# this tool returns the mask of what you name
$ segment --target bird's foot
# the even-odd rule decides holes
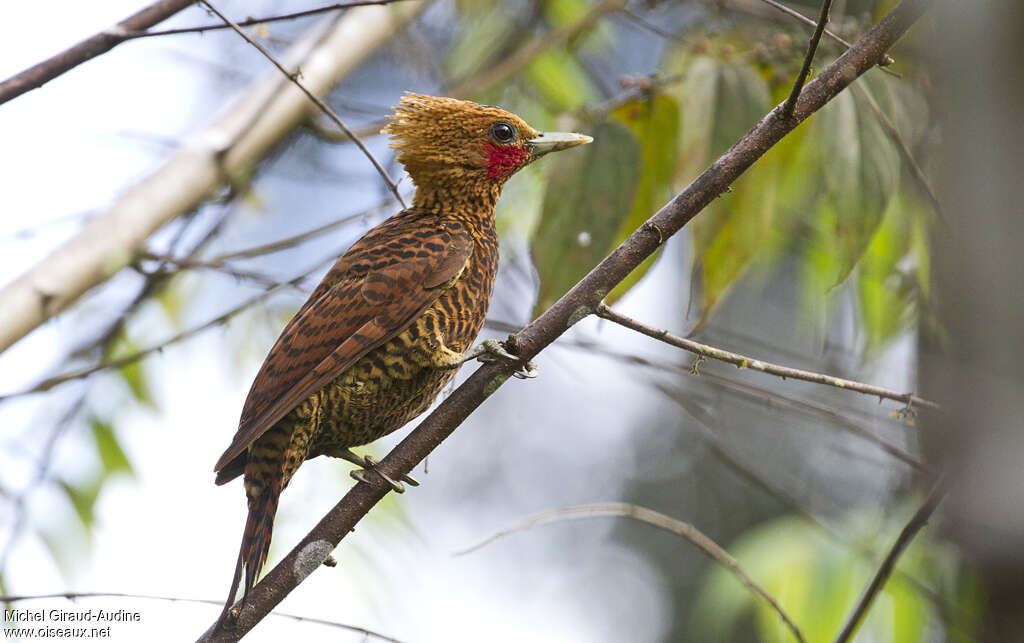
[[[495,362],[502,358],[523,364],[512,374],[519,379],[528,379],[535,378],[538,373],[537,366],[531,361],[525,361],[507,351],[502,342],[495,339],[487,339],[464,353],[460,359],[459,364],[475,359],[484,363]]]
[[[363,467],[363,469],[350,471],[350,475],[356,480],[369,483],[366,473],[371,471],[383,478],[396,493],[404,493],[405,488],[402,482],[407,483],[412,486],[419,486],[419,482],[407,475],[402,475],[399,482],[393,479],[379,470],[376,466],[380,463],[370,455],[360,456],[347,449],[334,455],[336,456]]]

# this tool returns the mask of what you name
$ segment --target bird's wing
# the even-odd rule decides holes
[[[268,355],[253,384],[244,406],[238,429],[231,444],[216,463],[215,471],[221,472],[246,451],[249,446],[293,409],[369,352],[403,331],[427,308],[435,302],[449,284],[462,273],[472,252],[473,242],[469,232],[456,224],[447,223],[442,228],[435,224],[429,229],[404,230],[399,224],[380,228],[367,234],[343,255],[285,329]],[[240,472],[231,467],[231,479]]]

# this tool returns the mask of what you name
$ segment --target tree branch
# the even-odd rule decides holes
[[[309,115],[309,99],[297,89],[283,83],[277,71],[254,85],[221,118],[174,153],[160,169],[127,191],[107,211],[91,220],[80,232],[16,280],[0,290],[0,352],[68,306],[89,289],[102,282],[131,262],[135,252],[155,230],[174,218],[199,206],[221,184],[243,175]],[[351,71],[426,5],[412,0],[394,7],[361,7],[350,10],[332,25],[320,24],[309,30],[283,59],[287,66],[303,68],[304,85],[315,93],[322,93]]]
[[[842,378],[774,364],[727,351],[671,334],[666,330],[659,330],[619,313],[602,303],[598,305],[596,312],[598,316],[657,340],[703,357],[707,357],[735,365],[739,368],[747,368],[788,379],[796,379],[853,391],[877,397],[902,402],[908,407],[915,406],[939,409],[938,405],[909,393],[901,393],[880,387]]]
[[[931,4],[930,0],[903,0],[836,61],[827,67],[801,92],[791,118],[782,117],[781,106],[772,110],[754,128],[636,231],[541,316],[507,342],[509,350],[524,359],[531,359],[578,321],[593,313],[606,294],[667,240],[731,185],[737,178],[776,143],[876,63]],[[215,622],[200,641],[236,641],[258,623],[276,605],[322,563],[326,556],[391,488],[374,476],[370,482],[358,482],[274,569],[251,591],[244,605],[231,609],[233,617]],[[516,366],[505,361],[481,366],[387,455],[377,468],[392,478],[407,474],[510,377]]]
[[[899,557],[920,530],[926,524],[937,506],[945,496],[946,490],[944,479],[940,478],[934,485],[923,503],[904,527],[863,594],[840,632],[835,639],[835,643],[846,643],[853,635],[861,620],[871,605],[874,599],[884,586],[894,569]]]
[[[86,39],[58,54],[0,82],[0,105],[38,87],[77,66],[110,50],[119,44],[129,39],[132,32],[148,29],[193,4],[197,0],[159,0],[113,26]]]
[[[784,104],[782,112],[784,119],[792,116],[798,99],[810,70],[821,36],[829,19],[829,13],[832,0],[823,0],[822,6],[816,29],[809,42],[807,52],[801,69],[790,93]]]
[[[239,35],[268,59],[295,85],[354,142],[375,168],[403,208],[407,207],[394,182],[383,167],[358,136],[353,133],[328,105],[305,86],[299,79],[302,71],[297,66],[295,72],[291,72],[265,48],[242,30],[239,26],[218,10],[211,0],[199,0]]]
[[[258,18],[249,18],[245,20],[236,22],[237,26],[244,27],[295,19],[362,6],[385,5],[404,0],[353,0],[348,2],[344,2],[286,14],[282,14]],[[126,39],[135,39],[195,33],[203,33],[209,31],[222,30],[232,28],[227,24],[219,23],[189,27],[176,28],[156,31],[152,30],[146,30],[138,31],[127,34]]]
[[[710,538],[692,525],[644,507],[627,503],[594,503],[541,512],[527,517],[516,523],[497,532],[481,542],[457,553],[463,555],[476,550],[504,536],[537,526],[565,521],[601,517],[627,517],[647,523],[685,538],[712,559],[727,569],[747,588],[770,607],[780,618],[798,641],[805,642],[804,637],[795,622],[789,617],[776,600],[744,571],[736,559]]]

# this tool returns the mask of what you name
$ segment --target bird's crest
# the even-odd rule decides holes
[[[530,160],[526,142],[539,133],[517,116],[498,107],[480,105],[469,101],[406,92],[389,117],[390,122],[381,132],[390,135],[399,162],[403,164],[416,184],[476,181],[502,181]],[[512,132],[508,140],[495,139],[495,125],[510,127],[500,133]]]

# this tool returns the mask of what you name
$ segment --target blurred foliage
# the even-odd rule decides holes
[[[625,126],[610,121],[597,125],[593,132],[595,141],[575,154],[555,157],[547,168],[549,176],[540,221],[532,246],[535,265],[541,276],[540,289],[535,315],[549,307],[615,246],[618,231],[627,219],[640,181],[641,146]]]
[[[846,542],[841,542],[803,518],[785,517],[759,525],[745,533],[728,549],[745,571],[771,595],[797,624],[809,643],[834,640],[876,570],[880,561],[904,525],[902,519],[882,519],[875,510],[851,512],[836,533]],[[858,629],[859,640],[914,642],[936,641],[936,626],[941,623],[945,641],[975,641],[980,604],[976,577],[963,570],[955,552],[930,538],[926,529],[914,539],[900,558],[893,573]],[[752,618],[759,640],[769,642],[794,640],[778,615],[720,566],[713,566],[705,578],[693,615],[691,630],[693,641],[729,640],[742,622]],[[894,515],[910,515],[916,508],[907,506]]]
[[[652,79],[650,92],[634,92],[597,115],[587,112],[598,92],[579,42],[598,52],[615,41],[595,29],[536,56],[515,81],[521,92],[490,91],[483,98],[506,104],[540,125],[576,126],[595,136],[596,142],[583,151],[545,161],[547,181],[533,181],[532,189],[542,189],[539,223],[529,216],[533,256],[541,284],[534,316],[543,311],[645,220],[739,138],[788,93],[803,51],[795,36],[773,23],[744,23],[729,30],[692,33],[665,48],[663,69]],[[804,303],[809,309],[829,310],[841,285],[853,283],[860,311],[866,355],[876,351],[915,321],[919,299],[927,294],[928,269],[926,236],[927,210],[918,203],[896,147],[873,115],[851,92],[845,92],[772,150],[688,226],[695,254],[697,328],[707,322],[732,289],[756,264],[761,275],[770,273],[779,260],[796,252],[800,258]],[[912,84],[871,72],[859,83],[875,97],[912,150],[927,128],[927,108]],[[506,42],[520,21],[497,11],[465,24],[448,59],[449,70],[465,64],[467,53],[487,50],[486,42]],[[543,20],[548,30],[574,21],[593,5],[577,0],[543,2]],[[637,283],[657,258],[649,259],[610,295],[612,302]],[[836,53],[826,42],[820,57]]]

